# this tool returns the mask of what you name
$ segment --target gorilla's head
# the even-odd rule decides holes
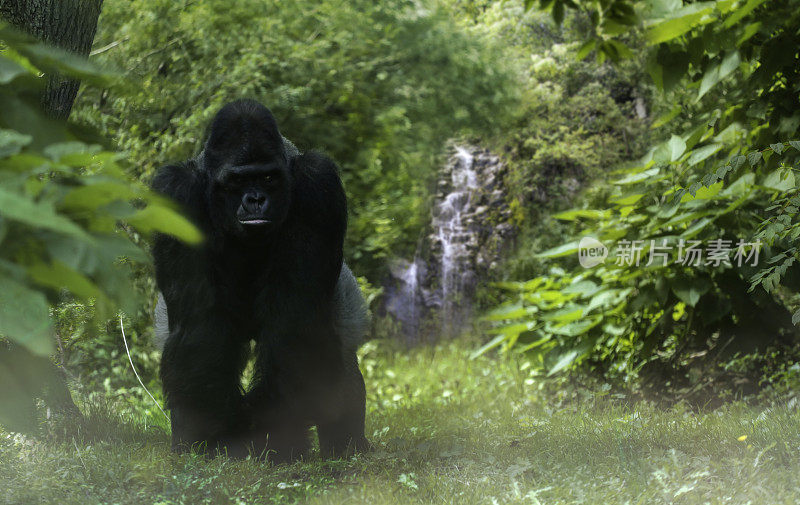
[[[275,119],[267,108],[253,100],[238,100],[223,107],[214,118],[201,157],[201,166],[209,176],[209,210],[215,227],[227,234],[244,238],[264,236],[280,227],[287,215],[290,203],[291,181],[287,157]]]

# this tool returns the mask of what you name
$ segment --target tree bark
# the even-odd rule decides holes
[[[45,42],[81,56],[88,56],[95,34],[103,0],[0,0],[0,16],[17,28]],[[42,97],[42,102],[45,112],[51,117],[64,120],[68,118],[80,84],[78,80],[64,77],[58,74],[48,75],[48,82]]]

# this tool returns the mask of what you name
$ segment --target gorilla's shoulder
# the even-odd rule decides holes
[[[331,159],[321,153],[307,152],[296,157],[291,160],[291,172],[294,183],[294,189],[292,197],[294,212],[316,221],[323,220],[328,226],[334,222],[345,224],[347,211],[345,192],[339,174],[339,168]]]
[[[293,177],[310,181],[318,185],[331,184],[336,184],[341,185],[339,172],[339,168],[333,160],[327,156],[321,153],[313,151],[309,151],[298,155],[291,159],[291,168]]]
[[[151,183],[151,188],[157,192],[164,194],[185,205],[191,205],[194,201],[203,192],[199,190],[205,185],[205,177],[195,160],[190,160],[183,163],[168,165],[159,169],[156,174]]]

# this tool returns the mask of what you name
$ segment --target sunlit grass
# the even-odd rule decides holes
[[[800,412],[783,407],[757,408],[736,403],[712,412],[698,413],[683,408],[663,409],[569,391],[544,393],[519,360],[469,359],[469,346],[447,346],[408,353],[370,344],[362,361],[368,388],[368,435],[376,447],[374,452],[350,460],[324,462],[315,457],[305,462],[275,467],[255,461],[209,460],[199,456],[176,456],[169,453],[167,433],[148,419],[147,429],[142,419],[121,419],[99,408],[89,426],[41,442],[0,432],[0,503],[305,503],[678,503],[799,503],[800,490]]]

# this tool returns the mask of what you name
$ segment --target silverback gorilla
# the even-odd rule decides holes
[[[156,236],[153,251],[160,297],[155,323],[166,335],[161,366],[162,383],[171,418],[173,450],[182,451],[195,447],[212,453],[223,452],[233,456],[266,455],[273,461],[287,461],[304,456],[309,450],[309,428],[316,425],[322,456],[339,457],[369,447],[364,435],[365,388],[355,352],[366,328],[367,312],[356,281],[343,261],[343,243],[346,227],[346,199],[336,164],[317,153],[300,154],[290,142],[284,140],[270,111],[255,100],[238,100],[223,107],[213,119],[205,146],[197,158],[159,170],[153,182],[153,188],[177,201],[206,236],[202,246],[189,246],[165,235]],[[242,389],[241,375],[255,341],[255,375],[247,392]]]

